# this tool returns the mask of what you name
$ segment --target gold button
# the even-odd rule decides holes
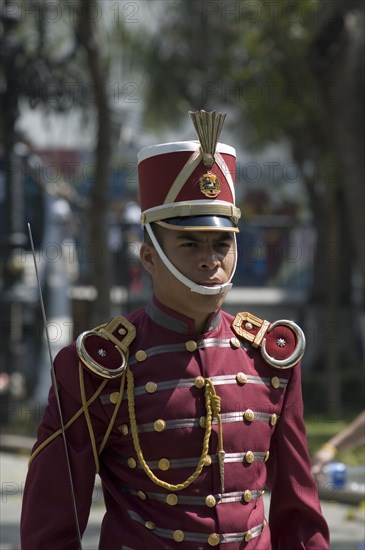
[[[270,423],[272,426],[276,425],[277,421],[277,415],[274,413],[272,413],[270,419]]]
[[[251,322],[246,322],[245,325],[245,329],[248,330],[252,330],[253,326]]]
[[[247,377],[244,373],[240,372],[238,374],[237,372],[236,378],[237,382],[239,382],[241,384],[245,384],[247,381]]]
[[[217,546],[220,542],[220,538],[219,534],[215,533],[213,533],[209,535],[208,540],[208,544],[211,546]]]
[[[173,533],[173,540],[176,542],[182,542],[184,539],[184,532],[180,530],[175,530]]]
[[[170,467],[170,462],[168,459],[164,458],[163,458],[159,460],[158,464],[158,468],[163,471],[167,471]]]
[[[143,350],[138,350],[135,355],[136,360],[139,362],[143,362],[147,357],[147,353]]]
[[[208,455],[204,458],[203,462],[205,467],[206,466],[210,466],[212,463],[212,459],[210,455]]]
[[[280,381],[278,377],[277,376],[273,376],[275,377],[272,377],[271,381],[271,385],[276,389],[280,387]]]
[[[114,392],[110,394],[109,399],[112,404],[116,404],[118,402],[119,396],[120,395],[119,392]]]
[[[244,542],[247,542],[251,540],[253,536],[251,530],[248,530],[245,534],[244,540],[246,541]]]
[[[196,342],[192,340],[190,340],[186,342],[185,345],[187,351],[192,352],[196,351],[196,350],[198,346]]]
[[[206,418],[207,417],[203,416],[201,417],[200,417],[199,421],[199,425],[201,428],[205,428],[206,426]]]
[[[131,457],[132,458],[128,458],[127,465],[128,463],[129,468],[133,469],[136,468],[137,464],[136,460],[135,459]]]
[[[216,500],[214,496],[212,495],[208,495],[205,499],[205,503],[207,507],[214,507],[216,504]]]
[[[245,502],[247,503],[251,501],[252,499],[252,494],[250,490],[245,490],[243,493],[242,497],[244,501]]]
[[[171,493],[166,496],[166,503],[170,505],[171,506],[175,506],[178,502],[178,497],[176,494],[172,493]]]
[[[162,432],[165,428],[166,427],[166,423],[163,419],[159,419],[154,422],[154,430],[158,432]]]
[[[194,385],[198,388],[203,388],[205,385],[205,381],[203,377],[201,376],[197,376],[194,381]]]
[[[146,383],[145,388],[147,392],[151,394],[156,392],[157,388],[157,384],[155,382],[149,381],[151,382]]]
[[[147,498],[146,492],[145,494],[142,490],[140,490],[137,492],[137,496],[142,500],[146,500]]]
[[[123,424],[120,428],[121,433],[125,436],[128,435],[129,431],[129,428],[127,424]]]
[[[230,340],[230,345],[231,343],[232,348],[235,348],[236,349],[240,347],[240,342],[236,337],[232,337]]]
[[[252,422],[254,420],[255,416],[254,412],[251,409],[247,409],[244,413],[244,417],[248,422]]]
[[[250,464],[254,461],[254,453],[251,451],[247,451],[245,454],[245,461]]]
[[[270,453],[268,450],[265,454],[264,460],[265,462],[269,459]]]
[[[155,524],[151,521],[146,521],[145,523],[145,527],[150,530],[154,530],[156,528]]]

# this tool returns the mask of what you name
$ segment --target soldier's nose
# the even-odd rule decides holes
[[[205,249],[200,259],[200,267],[203,269],[212,269],[219,266],[221,263],[222,256],[218,253],[212,249]]]

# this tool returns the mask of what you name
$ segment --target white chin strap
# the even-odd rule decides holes
[[[213,286],[207,286],[196,284],[185,276],[179,271],[176,268],[168,258],[162,249],[156,237],[150,224],[146,222],[145,226],[149,236],[160,258],[171,274],[177,278],[180,282],[186,286],[193,292],[205,295],[211,295],[226,294],[233,286],[231,282],[235,272],[237,264],[237,251],[236,236],[234,233],[234,257],[235,255],[234,266],[229,281],[225,284]]]

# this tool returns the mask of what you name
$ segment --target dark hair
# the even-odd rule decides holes
[[[151,223],[151,227],[155,236],[160,242],[161,237],[161,233],[160,228],[156,223]],[[145,243],[153,246],[153,244],[149,235],[147,231],[146,227],[144,227],[144,233],[143,231],[144,241]]]
[[[143,230],[143,237],[144,243],[149,244],[147,245],[152,245],[152,242],[150,237],[147,231],[146,227],[144,227]]]

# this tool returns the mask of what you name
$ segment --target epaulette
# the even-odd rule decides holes
[[[237,314],[232,324],[232,329],[238,338],[250,342],[254,348],[258,348],[266,363],[278,369],[286,369],[295,366],[301,359],[305,350],[305,337],[301,328],[295,322],[288,320],[279,320],[273,323],[259,318],[247,312],[243,312]]]
[[[121,316],[116,316],[109,323],[98,326],[91,330],[81,333],[76,341],[76,348],[79,358],[84,366],[94,373],[103,378],[112,379],[122,376],[127,367],[129,347],[136,335],[136,329],[127,319]]]
[[[119,316],[113,318],[110,322],[96,327],[80,334],[76,341],[76,349],[80,360],[79,365],[79,371],[81,407],[60,429],[53,433],[34,450],[29,461],[29,465],[40,452],[50,443],[70,427],[79,417],[82,412],[85,416],[90,437],[96,472],[100,470],[99,457],[108,439],[114,424],[116,416],[122,401],[124,392],[125,376],[123,376],[127,369],[128,363],[129,347],[136,335],[136,330],[133,324],[123,317]],[[99,395],[110,379],[120,378],[120,385],[117,402],[100,446],[98,449],[90,416],[89,407]],[[103,379],[92,396],[87,397],[83,373],[83,366]]]

